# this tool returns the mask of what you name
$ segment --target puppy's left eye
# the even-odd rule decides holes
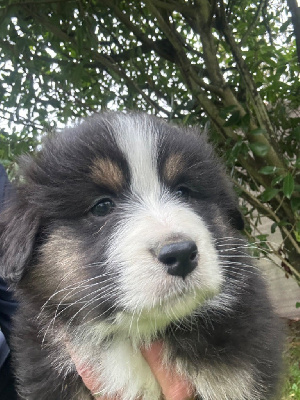
[[[110,199],[108,198],[104,198],[99,201],[92,207],[91,212],[93,215],[103,217],[111,213],[113,210],[115,206],[114,202]]]
[[[184,186],[180,186],[176,189],[175,194],[176,196],[180,198],[187,199],[189,198],[191,193],[190,189]]]

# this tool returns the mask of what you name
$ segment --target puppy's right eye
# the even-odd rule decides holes
[[[104,198],[97,202],[91,209],[91,213],[96,216],[103,217],[111,213],[113,210],[115,206],[114,202],[110,199],[108,198]]]

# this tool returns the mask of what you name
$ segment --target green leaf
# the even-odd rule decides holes
[[[300,127],[299,125],[295,127],[291,132],[291,136],[295,138],[295,140],[300,141]]]
[[[296,302],[296,308],[300,308],[300,302]]]
[[[274,188],[267,188],[259,197],[262,202],[267,202],[271,200],[273,198],[278,194],[279,190]]]
[[[256,236],[259,241],[262,242],[266,242],[268,237],[268,235],[266,234],[260,234],[262,235],[258,235]]]
[[[275,221],[271,226],[271,233],[274,234],[278,225]]]
[[[283,192],[286,197],[290,199],[292,194],[294,190],[294,186],[295,186],[293,175],[292,177],[291,173],[288,173],[284,179],[283,180]]]
[[[237,106],[236,105],[232,105],[221,109],[219,113],[220,117],[223,117],[221,118],[226,119],[227,116],[235,111],[236,111]]]
[[[240,115],[240,111],[238,110],[236,111],[234,111],[227,121],[224,123],[224,127],[229,127],[234,125],[238,125],[241,119]]]
[[[289,18],[288,20],[283,23],[280,28],[280,32],[285,32],[289,26],[291,22]]]
[[[288,221],[284,220],[280,220],[282,221],[278,222],[278,226],[280,227],[284,227],[291,226],[291,225]]]
[[[259,170],[259,174],[260,173],[264,175],[271,175],[275,173],[279,170],[277,167],[273,166],[267,166],[262,168]]]
[[[273,187],[280,183],[283,179],[284,177],[281,175],[277,176],[276,176],[272,179],[271,186]]]
[[[297,221],[296,226],[295,232],[294,230],[295,236],[297,241],[300,242],[300,221]]]
[[[248,129],[250,122],[250,114],[248,113],[244,115],[241,119],[241,124],[242,128],[246,131],[248,131]]]
[[[243,155],[241,156],[246,156],[248,153],[248,148],[245,142],[241,139],[235,143],[235,144],[228,152],[228,161],[231,162],[235,162],[238,156]]]
[[[266,131],[265,130],[261,128],[257,128],[257,129],[252,130],[251,129],[250,134],[256,136],[260,135],[264,135]]]
[[[269,150],[269,146],[265,144],[256,142],[255,143],[251,143],[249,144],[250,148],[255,155],[262,157],[266,156]]]
[[[295,197],[291,199],[291,206],[293,211],[296,212],[300,210],[300,198]]]

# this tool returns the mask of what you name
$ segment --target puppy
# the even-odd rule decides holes
[[[281,339],[277,324],[260,275],[246,251],[247,246],[238,231],[243,228],[243,221],[231,186],[205,137],[196,130],[167,124],[159,119],[143,114],[104,113],[88,119],[80,125],[49,138],[33,158],[24,158],[21,164],[22,177],[15,200],[1,217],[1,275],[13,285],[20,304],[15,320],[12,342],[15,368],[20,398],[30,400],[86,400],[94,398],[77,374],[72,358],[76,358],[92,371],[104,395],[121,395],[122,400],[160,400],[161,390],[139,350],[157,339],[164,342],[163,360],[192,384],[200,400],[254,400],[271,399],[276,389],[280,367]]]

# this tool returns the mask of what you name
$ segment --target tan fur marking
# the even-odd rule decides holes
[[[171,155],[167,160],[164,167],[164,176],[166,180],[170,181],[174,180],[179,173],[179,172],[183,170],[184,166],[184,159],[182,154],[176,153],[175,154],[171,154]]]
[[[108,159],[98,159],[95,160],[91,169],[91,174],[92,178],[96,183],[101,184],[106,186],[114,191],[118,191],[121,190],[124,183],[124,176],[120,168],[115,163]]]
[[[35,281],[40,283],[43,288],[43,295],[46,297],[52,298],[58,303],[63,298],[67,298],[66,294],[70,295],[70,299],[74,293],[74,291],[67,292],[62,289],[66,286],[69,287],[81,285],[79,284],[86,279],[83,267],[84,263],[82,260],[80,246],[73,234],[68,228],[58,228],[49,236],[47,240],[42,246],[40,252],[40,268],[34,268],[34,277]],[[48,284],[44,284],[46,280]]]

